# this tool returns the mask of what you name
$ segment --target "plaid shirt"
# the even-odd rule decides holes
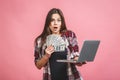
[[[62,34],[61,36],[64,40],[67,39],[69,44],[68,49],[67,47],[68,53],[66,54],[70,55],[71,58],[75,58],[74,57],[79,55],[79,49],[76,36],[74,32],[70,31],[67,31],[63,33]],[[69,63],[68,64],[67,73],[69,80],[82,80],[82,78],[79,73],[77,69],[75,64]],[[38,42],[39,45],[36,45],[35,48],[34,57],[35,55],[35,64],[37,60],[41,59],[44,54],[44,51],[46,47],[45,43],[44,46],[43,44],[41,51],[39,48],[42,46],[40,45],[41,39],[39,39]],[[43,80],[51,80],[51,76],[50,67],[49,60],[45,66],[44,65],[43,74]]]

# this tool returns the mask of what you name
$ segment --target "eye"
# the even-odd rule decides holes
[[[61,20],[62,19],[58,19],[59,23]]]
[[[51,19],[51,22],[55,21],[53,20],[55,19]]]

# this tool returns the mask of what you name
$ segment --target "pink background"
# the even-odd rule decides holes
[[[42,70],[39,70],[35,67],[34,62],[34,48],[33,43],[34,45],[34,39],[42,32],[45,20],[47,13],[50,9],[54,7],[59,8],[63,11],[68,29],[73,30],[76,34],[79,42],[80,50],[82,45],[83,40],[88,39],[97,39],[101,40],[101,43],[94,62],[87,63],[87,64],[81,67],[78,67],[79,71],[81,71],[82,77],[83,75],[84,80],[120,80],[120,1],[118,0],[58,0],[25,0],[0,0],[0,80],[41,80],[42,78]]]

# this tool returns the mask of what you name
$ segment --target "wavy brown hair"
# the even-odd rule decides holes
[[[61,10],[56,8],[52,8],[54,9],[51,9],[48,13],[46,17],[46,19],[43,31],[35,40],[35,45],[37,45],[37,41],[40,37],[43,45],[45,41],[47,36],[52,33],[50,29],[49,28],[50,23],[52,19],[52,15],[55,14],[59,14],[61,18],[62,24],[61,23],[60,33],[62,33],[62,32],[67,30],[65,22],[64,16]]]

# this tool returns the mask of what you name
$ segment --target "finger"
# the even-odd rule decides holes
[[[46,48],[50,49],[55,48],[51,45]]]
[[[52,52],[54,52],[54,49],[49,50]]]
[[[86,62],[82,62],[82,64],[86,64]]]
[[[51,49],[55,48],[53,47],[55,46],[50,46]]]
[[[50,47],[50,50],[54,50],[54,47]]]
[[[52,49],[49,45],[49,47],[47,47],[47,50],[51,50]]]
[[[76,63],[77,66],[82,66],[82,64],[80,63]]]

